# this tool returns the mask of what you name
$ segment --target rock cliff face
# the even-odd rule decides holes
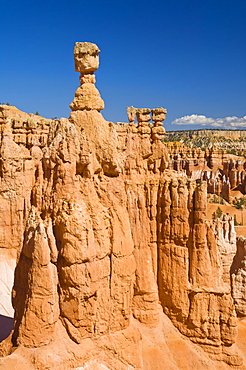
[[[1,352],[4,356],[0,364],[6,369],[13,363],[29,361],[25,368],[60,368],[159,369],[144,352],[148,334],[155,342],[163,341],[165,329],[160,327],[166,320],[164,312],[178,329],[193,342],[201,345],[213,358],[237,366],[242,366],[242,360],[233,348],[238,328],[235,307],[231,294],[229,271],[232,259],[236,251],[234,230],[232,220],[225,217],[213,223],[206,221],[207,184],[203,181],[194,181],[168,168],[168,150],[161,141],[165,132],[162,125],[166,112],[164,108],[148,109],[128,108],[129,124],[106,122],[100,112],[104,104],[96,87],[94,72],[98,67],[98,46],[88,43],[75,43],[75,69],[81,73],[80,85],[71,104],[72,113],[69,119],[50,120],[21,112],[14,107],[0,106],[1,146],[0,188],[1,206],[1,248],[17,254],[13,291],[14,318],[15,322],[13,333],[3,343]],[[191,344],[185,344],[188,351],[195,351],[196,367],[211,369],[216,365],[207,358],[206,365],[199,349],[190,349]],[[173,358],[166,366],[171,369],[183,368]],[[235,287],[243,283],[241,269],[235,276]],[[243,304],[236,300],[236,307]]]
[[[210,149],[202,150],[199,148],[190,148],[179,142],[165,142],[168,149],[169,157],[168,168],[173,170],[178,171],[191,179],[195,180],[199,179],[207,182],[207,187],[208,193],[215,194],[219,196],[223,196],[229,203],[232,203],[238,199],[244,197],[246,192],[246,164],[245,157],[228,154],[224,151],[212,146]]]
[[[244,317],[246,314],[246,309],[245,305],[246,299],[246,291],[245,287],[246,275],[246,241],[245,237],[240,237],[237,241],[237,252],[234,258],[233,263],[231,267],[232,287],[232,295],[234,299],[237,314],[241,317]]]

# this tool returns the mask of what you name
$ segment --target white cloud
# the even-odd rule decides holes
[[[174,120],[171,124],[178,125],[189,125],[204,126],[216,128],[232,129],[236,129],[245,128],[246,126],[246,116],[245,116],[241,118],[234,116],[222,118],[216,118],[216,119],[204,116],[205,115],[201,115],[191,114],[193,115],[188,115]]]

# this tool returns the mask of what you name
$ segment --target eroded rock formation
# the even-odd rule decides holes
[[[237,241],[237,252],[234,258],[233,263],[231,267],[231,271],[232,295],[234,300],[237,313],[240,317],[246,316],[246,304],[245,306],[246,298],[246,290],[245,286],[246,278],[246,237],[239,237]]]
[[[199,148],[190,148],[180,142],[167,142],[166,145],[168,149],[169,159],[168,168],[177,171],[194,180],[198,179],[207,181],[207,187],[208,193],[215,194],[224,198],[227,202],[231,203],[235,202],[238,198],[244,197],[246,192],[246,162],[244,156],[228,155],[226,152],[215,147],[207,148],[206,150],[202,150]]]
[[[235,247],[235,237],[231,219],[225,217],[213,223],[206,221],[207,182],[190,179],[168,167],[168,150],[162,141],[165,131],[162,126],[166,113],[165,108],[147,109],[128,108],[129,123],[114,124],[105,120],[100,112],[104,105],[96,86],[94,73],[98,67],[98,46],[88,43],[76,43],[74,51],[76,71],[81,72],[80,85],[71,104],[72,111],[69,119],[49,120],[25,114],[13,107],[1,106],[1,167],[2,247],[17,251],[18,256],[13,291],[13,303],[15,311],[15,325],[11,340],[16,349],[16,357],[25,348],[26,358],[33,359],[35,369],[65,365],[67,369],[86,365],[96,358],[111,369],[144,369],[143,348],[145,341],[141,334],[148,330],[160,330],[165,312],[180,331],[194,342],[199,344],[215,358],[236,366],[242,366],[242,360],[233,349],[238,326],[229,281],[229,269]],[[49,358],[50,364],[45,363],[42,353],[57,353],[57,334],[63,338],[64,357]],[[10,342],[4,355],[14,350]],[[1,360],[7,366],[13,357]],[[26,349],[38,348],[34,355]],[[170,369],[178,367],[170,364]]]

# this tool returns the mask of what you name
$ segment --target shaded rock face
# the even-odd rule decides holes
[[[81,87],[74,98],[70,119],[48,120],[38,116],[30,116],[12,107],[1,106],[1,169],[0,176],[2,217],[1,224],[2,247],[18,251],[18,257],[13,290],[13,304],[15,311],[15,326],[12,339],[14,344],[32,348],[47,345],[55,340],[56,328],[62,324],[71,340],[79,345],[86,338],[97,340],[131,327],[131,315],[148,327],[157,327],[159,320],[159,302],[176,327],[193,341],[202,345],[219,358],[235,365],[241,364],[239,357],[229,353],[237,332],[235,309],[228,282],[228,265],[223,273],[222,249],[217,242],[215,232],[222,229],[206,222],[206,182],[189,180],[176,172],[168,169],[167,149],[161,141],[164,131],[160,124],[165,119],[166,109],[160,108],[151,111],[154,124],[149,123],[151,110],[130,110],[130,124],[115,124],[105,121],[101,113],[100,96],[94,85],[95,80],[93,73],[98,67],[98,48],[93,44],[77,43],[75,49],[75,67],[81,74]],[[231,228],[229,233],[224,232],[224,238],[229,244],[233,237]],[[223,231],[230,227],[230,220],[223,220]],[[141,341],[141,337],[136,330],[133,336],[135,341]],[[138,119],[137,126],[132,118],[136,112]]]
[[[230,285],[231,268],[233,260],[235,256],[237,249],[237,241],[236,234],[234,226],[234,221],[233,217],[232,217],[227,214],[223,214],[220,218],[218,218],[212,222],[212,227],[214,234],[216,238],[216,241],[219,251],[221,263],[223,282]]]
[[[57,270],[54,264],[56,260],[56,252],[53,248],[54,238],[50,229],[48,231],[49,225],[45,226],[35,207],[32,207],[27,221],[23,246],[18,264],[15,273],[15,281],[13,289],[13,304],[15,311],[15,325],[13,337],[14,341],[18,344],[22,344],[28,347],[34,347],[46,344],[50,342],[54,330],[54,326],[58,319],[59,315],[59,311],[57,285],[58,281],[57,276]]]
[[[231,267],[231,274],[232,294],[235,304],[236,311],[238,316],[242,317],[246,315],[246,288],[245,284],[246,280],[246,238],[240,236],[237,240],[237,252],[234,258],[233,263]]]

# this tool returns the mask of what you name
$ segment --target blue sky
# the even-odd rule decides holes
[[[246,21],[246,1],[242,0],[186,0],[151,0],[119,0],[67,1],[41,0],[5,1],[1,0],[1,30],[0,56],[1,77],[0,88],[0,102],[4,103],[8,102],[29,113],[37,111],[45,117],[68,117],[70,112],[69,105],[79,84],[79,73],[74,72],[73,49],[75,41],[87,41],[96,43],[101,50],[100,57],[100,67],[97,73],[97,86],[100,91],[106,107],[102,113],[106,119],[114,122],[127,120],[126,106],[145,107],[152,108],[162,106],[168,110],[165,126],[167,130],[209,127],[229,127],[237,128],[246,127]]]

